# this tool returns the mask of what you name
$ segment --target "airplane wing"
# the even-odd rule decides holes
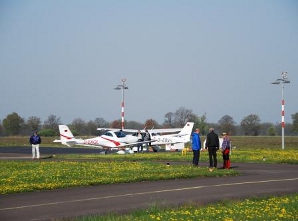
[[[122,129],[116,128],[97,128],[97,130],[106,131],[112,131],[117,132],[115,131],[119,131]]]
[[[164,129],[153,129],[150,131],[157,133],[171,133],[178,132],[182,130],[182,128],[168,128]]]
[[[178,132],[182,130],[182,128],[165,128],[161,129],[147,129],[151,132],[160,133],[171,133]],[[113,131],[115,132],[121,130],[121,129],[117,128],[97,128],[97,130],[109,131]],[[122,130],[123,132],[134,133],[140,131],[137,129],[124,129],[126,128],[122,129]],[[141,132],[145,132],[145,129],[140,129]]]
[[[60,140],[56,139],[52,142],[59,143],[63,144],[69,147],[72,147],[76,145],[81,145],[82,141],[82,139],[78,139],[64,140]]]
[[[153,133],[151,132],[156,133],[173,133],[178,132],[182,130],[182,128],[167,128],[165,129],[151,129],[147,131],[151,131],[149,132]],[[121,131],[125,132],[130,133],[135,133],[139,131],[138,129],[124,129]],[[145,132],[145,130],[143,129],[140,130],[141,132]],[[115,131],[119,131],[119,129],[112,129]],[[100,128],[96,129],[99,130],[100,130]]]

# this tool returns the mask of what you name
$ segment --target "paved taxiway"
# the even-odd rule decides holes
[[[234,199],[258,196],[279,195],[298,192],[298,165],[275,165],[262,163],[258,164],[233,163],[234,169],[239,170],[243,175],[236,177],[202,178],[147,182],[96,186],[88,187],[63,189],[57,190],[7,195],[0,196],[0,221],[13,220],[49,220],[53,219],[58,220],[64,217],[71,217],[92,214],[104,214],[110,212],[116,212],[123,213],[142,208],[147,208],[151,205],[177,205],[188,202],[197,202],[203,204],[218,201],[224,199]],[[0,147],[0,159],[20,159],[24,160],[31,159],[31,148],[26,148],[28,152],[24,153],[9,151]],[[49,150],[42,148],[42,154],[49,154],[68,153],[68,151],[74,151],[67,148],[49,148]],[[86,149],[87,152],[97,150],[91,149]],[[207,166],[207,163],[201,163],[201,166]]]

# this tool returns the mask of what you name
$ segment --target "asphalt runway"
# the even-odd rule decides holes
[[[105,214],[111,212],[126,213],[134,210],[147,208],[153,205],[167,206],[181,205],[182,203],[193,202],[203,204],[215,202],[226,199],[241,199],[251,197],[282,195],[298,192],[298,166],[282,164],[274,165],[270,164],[236,163],[232,163],[233,168],[240,171],[243,175],[235,177],[224,177],[200,178],[146,182],[106,185],[45,191],[39,192],[4,195],[0,196],[0,221],[12,220],[16,221],[37,220],[61,220],[66,217],[71,217],[94,214]],[[31,149],[25,153],[16,152],[0,149],[0,160],[9,159],[31,159]],[[75,151],[68,148],[49,148],[47,154],[68,153],[68,151]],[[199,166],[208,166],[205,162]],[[42,155],[46,152],[42,150]],[[89,152],[90,148],[85,150]]]

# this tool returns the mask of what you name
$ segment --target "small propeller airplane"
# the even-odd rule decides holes
[[[194,122],[187,122],[183,128],[178,128],[160,129],[156,129],[148,130],[151,139],[150,144],[154,151],[158,151],[161,149],[159,145],[166,145],[166,150],[172,151],[176,151],[181,150],[184,148],[184,144],[191,141],[190,140],[190,139],[194,124]],[[133,136],[137,136],[137,131],[139,130],[123,129],[124,132],[134,132]],[[177,132],[180,131],[179,133],[163,135],[160,134],[162,133],[170,133]],[[141,130],[141,133],[145,134],[145,130]],[[137,148],[134,147],[133,149],[136,153],[137,149]]]
[[[151,145],[156,146],[166,144],[185,143],[190,141],[190,137],[194,123],[189,121],[184,128],[157,129],[148,131],[150,133],[151,139],[150,141],[138,141],[136,134],[126,134],[123,132],[129,132],[131,133],[136,132],[139,130],[125,129],[121,130],[117,129],[105,129],[106,131],[103,135],[96,137],[87,139],[75,138],[71,131],[67,125],[59,125],[60,138],[59,140],[55,140],[52,142],[59,143],[71,147],[78,145],[88,147],[93,147],[101,149],[118,149],[125,148],[129,147],[130,152],[135,152],[131,147],[141,144],[151,143]],[[176,131],[180,131],[178,134],[160,135],[160,133],[172,133]],[[98,128],[98,130],[104,130],[102,128]],[[144,133],[145,130],[140,130]]]
[[[90,147],[95,147],[100,149],[109,148],[117,148],[138,144],[137,139],[138,141],[137,137],[131,135],[127,135],[123,133],[116,133],[112,131],[106,131],[103,135],[96,137],[87,139],[75,138],[67,125],[59,125],[60,139],[61,140],[55,140],[52,142],[59,143],[60,143],[69,147],[74,147],[72,146],[78,145]]]

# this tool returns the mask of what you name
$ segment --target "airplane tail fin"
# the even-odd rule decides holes
[[[55,140],[52,142],[58,142],[69,147],[73,147],[74,145],[79,143],[78,140],[79,139],[76,139],[73,135],[71,131],[68,127],[67,125],[59,125],[60,140]]]
[[[63,140],[69,140],[73,138],[74,138],[74,137],[71,131],[67,125],[59,125],[60,139]]]
[[[186,124],[179,133],[178,135],[181,136],[190,136],[192,132],[194,124],[194,122],[187,122]]]

